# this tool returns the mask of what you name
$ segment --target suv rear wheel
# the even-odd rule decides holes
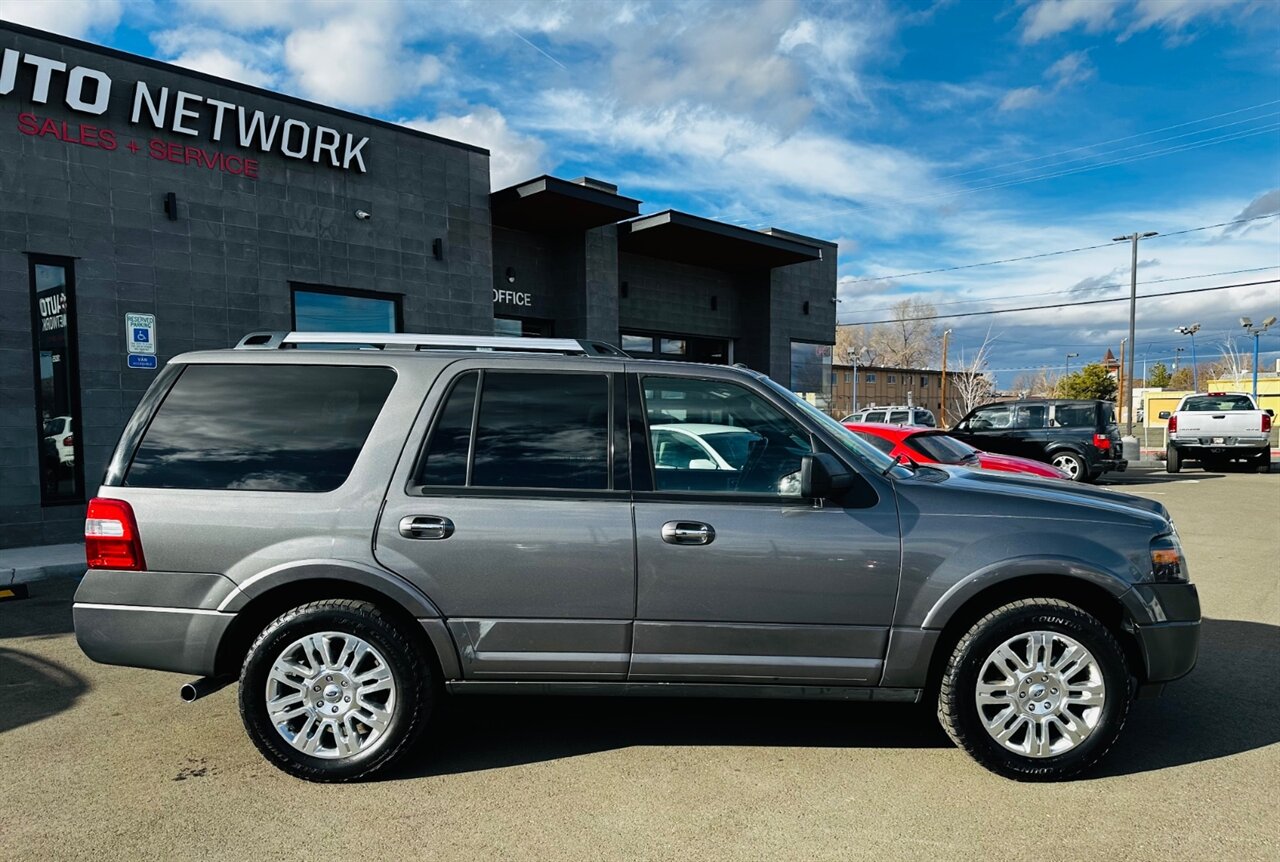
[[[939,719],[951,739],[984,767],[1000,775],[1020,780],[1062,780],[1094,766],[1112,746],[1125,722],[1131,701],[1131,680],[1123,650],[1110,630],[1090,614],[1060,599],[1036,598],[1017,601],[996,609],[976,622],[957,644],[944,671],[938,702]]]
[[[1063,471],[1072,481],[1087,482],[1090,478],[1086,463],[1080,455],[1066,450],[1052,455],[1051,463],[1055,467]]]
[[[434,700],[430,661],[421,644],[373,604],[354,600],[323,600],[296,607],[274,620],[256,639],[242,667],[239,695],[240,714],[251,740],[271,763],[291,774],[311,781],[336,782],[367,778],[390,764],[415,743],[424,729]]]

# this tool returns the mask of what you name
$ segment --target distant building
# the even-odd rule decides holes
[[[940,409],[942,395],[940,370],[860,365],[856,367],[857,383],[857,405],[854,404],[854,365],[833,365],[832,414],[841,417],[858,409],[874,406],[911,404],[933,410],[936,416]]]

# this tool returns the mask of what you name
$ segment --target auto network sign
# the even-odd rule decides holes
[[[287,158],[367,173],[363,151],[369,139],[324,126],[256,110],[196,93],[150,85],[140,79],[129,94],[128,122],[131,126],[210,140],[213,144],[230,143],[251,151],[279,154]],[[140,152],[153,159],[256,178],[258,174],[258,160],[173,140],[153,137],[141,144],[115,129],[94,123],[71,123],[42,116],[32,111],[18,115],[18,131],[27,136],[53,138],[65,143],[116,151],[121,145],[136,157]],[[27,96],[34,105],[48,105],[54,84],[61,93],[65,84],[65,105],[78,114],[100,117],[108,112],[113,86],[110,75],[86,66],[71,66],[58,60],[6,47],[0,55],[0,97]],[[17,86],[20,78],[30,81],[30,90]]]

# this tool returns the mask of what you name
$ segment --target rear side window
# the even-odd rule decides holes
[[[977,450],[952,437],[942,434],[914,434],[906,439],[907,446],[940,463],[947,464],[958,464],[972,459]]]
[[[866,442],[883,453],[888,454],[897,446],[894,442],[870,433],[861,431],[854,431],[853,433]]]
[[[872,423],[884,423],[887,415],[883,412],[870,412],[866,414],[865,422]]]
[[[415,477],[416,485],[583,490],[609,489],[609,380],[605,374],[527,373],[484,371],[467,373],[455,383],[437,417]]]
[[[1095,404],[1056,405],[1054,411],[1054,425],[1058,427],[1079,428],[1094,428],[1097,423],[1097,409]]]
[[[189,489],[322,492],[334,490],[346,480],[397,377],[390,368],[287,365],[191,365],[185,368],[164,400],[143,437],[123,482],[128,486]]]
[[[1039,405],[1018,405],[1016,411],[1016,427],[1020,429],[1041,429],[1048,426],[1048,405],[1041,404]]]

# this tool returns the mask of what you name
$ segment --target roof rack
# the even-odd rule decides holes
[[[235,349],[287,349],[305,345],[362,349],[441,350],[466,350],[596,356],[630,358],[621,349],[607,342],[569,339],[485,336],[433,335],[406,333],[348,332],[303,332],[262,331],[248,333],[237,344]]]

